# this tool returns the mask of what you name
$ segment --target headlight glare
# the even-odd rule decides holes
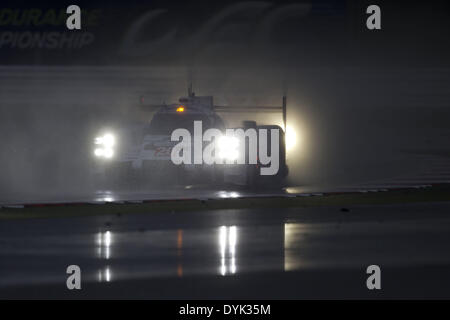
[[[218,154],[219,158],[228,160],[233,161],[237,159],[239,154],[237,149],[239,145],[239,141],[238,138],[234,137],[227,136],[223,136],[218,139],[217,149],[218,147]]]
[[[295,146],[297,142],[297,138],[296,131],[292,127],[288,125],[286,128],[285,138],[286,148],[287,151],[294,149]]]
[[[99,136],[94,139],[94,143],[97,147],[94,150],[94,155],[99,158],[104,158],[109,159],[113,157],[114,155],[114,148],[116,141],[116,140],[113,134],[108,133],[101,136]]]

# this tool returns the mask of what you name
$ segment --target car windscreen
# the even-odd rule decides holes
[[[194,121],[202,121],[203,130],[204,130],[210,127],[210,120],[206,116],[198,114],[156,114],[153,118],[148,126],[145,131],[145,134],[160,135],[171,135],[173,131],[179,128],[183,128],[193,132]]]

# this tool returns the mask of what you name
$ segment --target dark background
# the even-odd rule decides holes
[[[12,49],[4,46],[0,52],[1,64],[86,65],[108,65],[112,64],[131,65],[191,64],[236,65],[242,63],[262,64],[269,63],[281,66],[291,65],[300,66],[449,66],[449,33],[448,18],[450,7],[447,1],[354,1],[334,0],[304,1],[138,1],[134,0],[123,2],[97,1],[77,1],[82,10],[95,11],[95,19],[91,21],[83,15],[82,31],[68,31],[64,25],[14,25],[10,23],[0,25],[1,31],[60,32],[90,32],[96,37],[93,43],[81,49]],[[2,8],[25,10],[39,8],[45,13],[49,10],[64,10],[72,2],[56,1],[27,2],[23,1],[3,1]],[[147,13],[156,10],[163,10],[160,14],[142,26],[133,45],[124,44],[124,39],[134,22]],[[382,12],[382,30],[374,31],[367,30],[365,23],[367,15],[364,10],[371,4],[380,5]],[[134,52],[142,43],[153,42],[152,49]],[[277,11],[279,18],[268,28],[263,27]],[[208,24],[212,19],[216,19],[224,13],[218,24]],[[234,13],[224,14],[225,9],[234,8]],[[169,40],[155,44],[167,35]]]
[[[288,94],[288,122],[297,129],[300,139],[299,148],[288,158],[292,184],[335,185],[357,182],[415,172],[429,164],[417,161],[410,154],[445,154],[449,152],[450,88],[449,3],[445,1],[320,1],[304,2],[290,1],[242,2],[220,1],[76,1],[82,9],[82,30],[68,31],[64,22],[56,25],[24,25],[0,24],[0,32],[33,33],[57,32],[66,36],[88,33],[94,36],[92,43],[81,48],[40,48],[36,46],[20,48],[5,45],[0,47],[0,116],[1,170],[0,191],[20,197],[24,192],[37,194],[81,192],[89,184],[87,170],[92,159],[90,143],[100,128],[114,119],[135,118],[147,121],[151,116],[138,110],[138,99],[144,93],[152,103],[172,102],[186,93],[187,81],[192,80],[198,95],[212,95],[218,105],[280,105],[282,93]],[[0,10],[17,9],[65,10],[72,2],[56,1],[2,1]],[[366,9],[369,4],[378,4],[381,8],[382,30],[369,31],[366,27]],[[131,42],[126,40],[135,22],[156,10],[161,14],[141,27]],[[97,10],[97,20],[87,21],[83,10]],[[281,123],[279,118],[256,119],[263,123]],[[242,119],[225,119],[231,123],[256,117],[246,113]]]

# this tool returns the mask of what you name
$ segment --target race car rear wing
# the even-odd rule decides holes
[[[282,106],[220,106],[214,105],[213,107],[212,97],[199,97],[195,96],[193,92],[189,92],[189,97],[197,99],[210,98],[209,107],[212,108],[215,112],[226,113],[282,113],[283,128],[286,132],[287,116],[287,97],[285,96],[282,97]],[[168,107],[168,105],[162,104],[157,104],[155,105],[151,104],[147,104],[143,95],[140,95],[140,104],[145,110],[154,111],[158,110],[162,107]],[[208,103],[205,104],[208,105]]]
[[[225,112],[236,113],[242,112],[241,113],[255,112],[260,113],[282,113],[283,124],[284,130],[286,130],[287,114],[287,97],[283,95],[282,102],[282,106],[214,106],[214,111],[223,113]]]

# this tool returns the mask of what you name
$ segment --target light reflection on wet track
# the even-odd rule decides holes
[[[133,279],[147,279],[164,277],[181,278],[197,275],[230,276],[260,272],[280,272],[327,268],[352,268],[364,266],[376,262],[385,266],[397,266],[431,264],[440,265],[450,264],[450,257],[447,253],[450,240],[450,219],[371,221],[319,221],[315,223],[304,222],[294,209],[287,209],[268,218],[264,214],[272,214],[261,210],[224,210],[211,216],[204,227],[198,224],[199,213],[184,213],[183,221],[174,221],[175,229],[157,216],[137,215],[121,222],[116,220],[109,226],[105,222],[106,217],[55,219],[43,221],[6,221],[0,228],[0,286],[58,283],[64,284],[66,279],[65,268],[72,264],[80,265],[83,273],[83,281],[98,282],[110,282]],[[382,210],[396,214],[400,211],[425,214],[430,211],[448,210],[448,204],[432,204],[401,209],[395,206],[385,206],[378,209],[362,207],[354,210],[360,215]],[[326,215],[330,208],[301,209],[311,214]],[[261,214],[262,221],[251,220]],[[212,213],[204,212],[205,218]],[[226,224],[219,224],[225,220]]]
[[[281,197],[321,195],[325,193],[356,192],[380,192],[387,191],[387,188],[393,189],[402,188],[424,188],[432,185],[415,183],[413,184],[405,184],[392,186],[386,185],[349,186],[320,187],[306,186],[297,186],[278,188],[254,190],[241,188],[217,189],[211,187],[201,186],[194,188],[178,187],[176,188],[140,191],[114,190],[96,190],[78,194],[66,195],[51,194],[44,196],[20,195],[20,197],[12,196],[5,199],[0,199],[0,206],[5,206],[23,204],[43,204],[66,203],[91,203],[95,204],[128,202],[139,203],[143,201],[162,200],[201,199],[217,199],[273,197]]]

